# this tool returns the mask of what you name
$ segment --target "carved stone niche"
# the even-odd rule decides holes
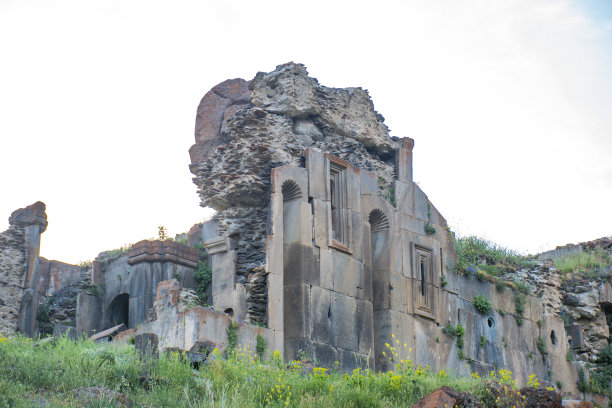
[[[415,313],[423,317],[434,320],[436,319],[436,300],[434,283],[435,281],[435,275],[434,254],[432,249],[412,242],[412,249],[411,247],[413,266],[413,277],[415,284],[413,287],[413,297]]]
[[[168,240],[164,241],[157,240],[155,241],[144,240],[132,245],[128,255],[128,264],[133,265],[142,262],[171,262],[193,268],[197,268],[199,259],[199,250],[177,242]]]

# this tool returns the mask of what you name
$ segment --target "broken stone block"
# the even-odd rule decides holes
[[[159,355],[158,350],[158,346],[159,342],[158,337],[155,333],[145,333],[134,336],[134,345],[137,352],[141,361],[157,359]]]
[[[98,342],[107,341],[111,341],[114,336],[128,329],[123,323],[121,324],[93,335],[88,339],[91,341]]]

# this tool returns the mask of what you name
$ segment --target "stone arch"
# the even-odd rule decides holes
[[[372,233],[381,231],[389,228],[390,224],[388,219],[385,213],[381,209],[375,208],[377,209],[372,210],[369,215],[368,220],[370,224],[370,229]]]
[[[291,201],[299,199],[302,197],[302,192],[300,188],[296,182],[292,180],[286,180],[282,185],[281,190],[283,197],[283,201]]]
[[[114,298],[110,303],[108,307],[108,314],[111,327],[113,327],[122,323],[127,327],[129,327],[129,293],[121,293]]]

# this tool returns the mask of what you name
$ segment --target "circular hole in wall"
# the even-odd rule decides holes
[[[554,330],[552,330],[550,336],[552,344],[555,346],[557,345],[557,339],[556,334]]]
[[[225,309],[224,313],[228,314],[231,318],[232,316],[233,318],[234,312],[232,308],[228,308],[226,309]]]
[[[487,320],[487,324],[490,328],[494,327],[495,323],[493,319],[494,318],[489,317]]]

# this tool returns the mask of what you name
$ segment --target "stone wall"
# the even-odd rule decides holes
[[[227,237],[229,248],[235,258],[235,272],[228,284],[246,293],[248,301],[242,306],[227,295],[222,302],[220,293],[216,301],[234,310],[242,310],[243,319],[264,323],[266,318],[257,302],[265,285],[265,275],[251,276],[262,270],[266,262],[266,228],[270,195],[271,168],[287,165],[299,166],[304,161],[302,151],[307,148],[317,148],[335,155],[382,178],[381,190],[393,182],[394,166],[393,159],[398,141],[389,137],[381,115],[376,112],[366,91],[360,88],[336,89],[319,85],[316,79],[309,77],[304,65],[291,63],[279,66],[274,72],[257,74],[250,82],[240,79],[228,80],[216,86],[204,96],[198,108],[196,123],[196,143],[190,150],[192,171],[202,203],[217,210],[214,235],[206,238]]]
[[[199,306],[193,307],[195,294],[188,289],[182,288],[177,280],[172,279],[158,283],[152,318],[135,328],[122,332],[115,337],[114,341],[122,344],[137,335],[147,333],[155,333],[159,339],[159,350],[179,348],[183,350],[200,352],[203,346],[207,348],[217,348],[223,352],[228,346],[228,338],[227,331],[232,319],[225,313],[213,309]],[[261,335],[268,345],[274,343],[271,330],[258,326],[237,322],[237,343],[243,348],[249,348],[254,354],[257,344],[257,336]],[[268,357],[271,350],[267,346],[264,358]]]
[[[46,230],[47,224],[46,208],[44,203],[37,202],[27,207],[17,210],[10,215],[9,222],[9,229],[0,235],[0,332],[7,334],[18,332],[30,337],[34,337],[37,330],[37,323],[36,318],[38,302],[39,264],[40,235]]]
[[[154,241],[144,240],[132,245],[128,252],[117,251],[103,252],[93,261],[91,269],[91,283],[89,288],[78,295],[77,316],[77,329],[85,331],[101,331],[122,323],[131,329],[147,319],[148,311],[152,308],[158,282],[174,278],[179,279],[181,287],[196,288],[196,283],[193,274],[198,264],[199,251],[186,245],[171,241]]]
[[[395,346],[399,358],[408,358],[416,364],[466,375],[476,371],[483,373],[497,367],[510,369],[523,384],[532,372],[545,380],[563,382],[570,391],[575,389],[576,369],[565,357],[571,346],[561,313],[563,297],[558,274],[543,262],[537,271],[524,271],[511,278],[533,280],[534,294],[526,297],[523,317],[516,312],[515,292],[454,272],[454,241],[445,220],[412,178],[413,139],[391,137],[382,116],[375,111],[367,92],[359,88],[336,89],[322,86],[299,64],[287,63],[268,73],[259,73],[250,81],[231,79],[216,86],[201,100],[196,121],[196,143],[190,150],[194,178],[202,204],[218,210],[214,219],[202,226],[202,237],[210,256],[213,272],[213,305],[242,321],[266,323],[274,342],[271,347],[283,351],[286,359],[292,359],[303,349],[324,365],[332,367],[337,360],[347,371],[358,366],[383,370],[390,367],[388,344]],[[477,293],[488,296],[495,310],[487,317],[478,313],[472,302]],[[457,348],[457,340],[443,332],[444,326],[461,324],[465,329],[463,349]]]

